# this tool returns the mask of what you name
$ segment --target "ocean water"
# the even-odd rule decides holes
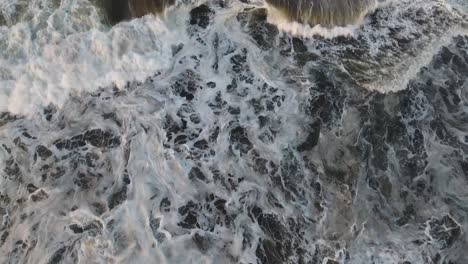
[[[0,0],[0,263],[271,263],[357,263],[407,263],[468,264],[468,9],[464,0],[380,0],[363,12],[356,23],[330,27],[297,22],[264,1],[180,1],[160,12],[111,24],[97,0]]]

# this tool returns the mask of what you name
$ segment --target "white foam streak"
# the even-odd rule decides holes
[[[321,36],[327,38],[333,38],[339,36],[344,36],[353,35],[358,28],[359,28],[359,24],[340,27],[327,28],[320,25],[316,25],[312,27],[310,25],[304,24],[289,20],[278,10],[272,6],[266,5],[268,12],[268,22],[277,26],[281,30],[285,32],[289,33],[293,35],[307,38],[311,38],[315,36]]]
[[[446,34],[442,36],[423,49],[418,55],[411,60],[408,60],[407,65],[401,65],[399,66],[404,67],[404,71],[400,70],[400,74],[398,78],[394,78],[389,80],[376,81],[372,83],[364,85],[367,89],[377,91],[383,93],[395,92],[406,89],[408,83],[416,78],[422,67],[427,65],[433,60],[433,56],[439,52],[441,48],[450,44],[454,36],[465,34],[468,34],[468,30],[461,28],[457,27],[446,32]]]
[[[0,36],[0,45],[7,49],[1,53],[0,61],[2,66],[0,77],[0,111],[9,111],[13,113],[29,115],[34,113],[38,107],[44,106],[53,103],[61,108],[70,95],[76,95],[82,92],[92,92],[101,87],[108,86],[114,84],[118,87],[123,87],[127,81],[136,80],[140,81],[160,70],[167,68],[170,64],[172,33],[168,31],[163,21],[153,16],[147,16],[141,19],[120,24],[108,31],[99,23],[97,15],[91,15],[91,20],[87,22],[76,22],[83,14],[73,8],[84,8],[79,5],[72,8],[76,13],[62,21],[57,21],[59,13],[64,13],[61,9],[55,11],[58,15],[53,15],[41,24],[47,22],[47,26],[41,28],[37,25],[25,22],[17,24],[9,28],[3,27]],[[94,9],[88,8],[90,12]]]

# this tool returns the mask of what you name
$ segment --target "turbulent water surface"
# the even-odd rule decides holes
[[[0,263],[217,263],[269,264],[290,263],[375,263],[468,264],[468,9],[465,0],[359,0],[175,1],[0,0]]]

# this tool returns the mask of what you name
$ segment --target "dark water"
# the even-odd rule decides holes
[[[377,2],[376,0],[268,0],[267,3],[278,10],[290,20],[313,25],[319,24],[326,27],[340,26],[344,26],[356,23],[370,10],[374,9]],[[104,9],[110,22],[113,24],[133,18],[140,17],[147,14],[161,14],[165,8],[174,4],[175,0],[100,0],[96,3]]]
[[[115,24],[119,22],[135,18],[141,17],[148,14],[161,14],[164,10],[167,7],[174,4],[176,0],[97,0],[95,3],[103,9],[106,16],[111,24]]]

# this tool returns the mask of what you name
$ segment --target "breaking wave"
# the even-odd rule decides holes
[[[466,263],[467,234],[468,116],[468,47],[467,16],[461,1],[416,0],[372,1],[175,1],[102,1],[72,0],[0,0],[0,263],[265,263]]]

